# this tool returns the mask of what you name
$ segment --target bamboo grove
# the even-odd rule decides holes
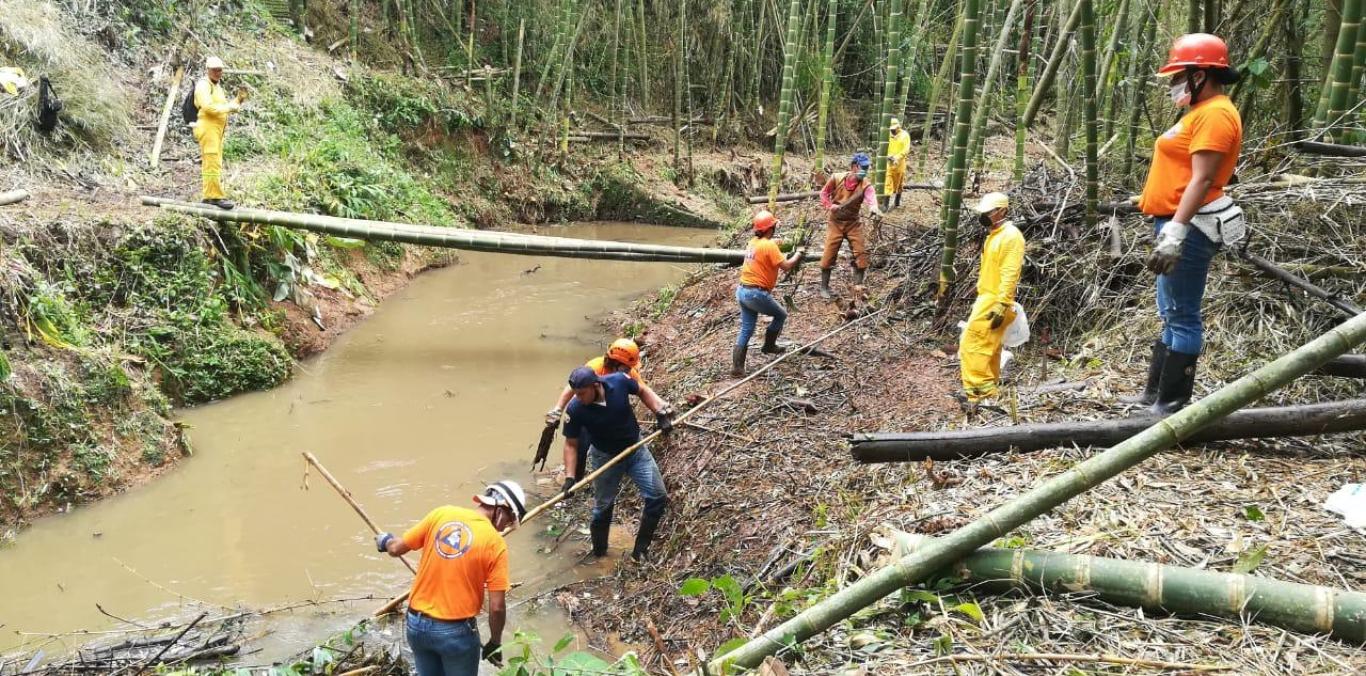
[[[875,156],[875,181],[881,191],[889,119],[904,118],[917,146],[910,181],[945,176],[941,230],[945,238],[940,290],[954,282],[957,214],[968,177],[991,167],[1022,174],[1030,147],[1041,147],[1059,164],[1084,175],[1088,221],[1095,222],[1098,203],[1136,191],[1153,138],[1175,117],[1153,72],[1174,36],[1191,31],[1215,32],[1227,41],[1244,78],[1233,91],[1255,148],[1308,140],[1359,143],[1366,139],[1363,79],[1366,75],[1366,30],[1360,30],[1366,0],[640,0],[467,0],[461,3],[414,0],[334,2],[357,43],[356,15],[379,16],[396,61],[404,67],[448,79],[511,110],[512,128],[566,141],[571,122],[590,114],[619,128],[645,120],[669,125],[678,180],[687,180],[693,144],[757,146],[775,151],[769,190],[773,195],[813,179],[784,169],[786,153],[815,157],[817,177],[840,168],[845,154],[859,149]],[[993,157],[984,141],[994,135],[1014,136],[1013,151]],[[946,165],[929,162],[934,147]]]

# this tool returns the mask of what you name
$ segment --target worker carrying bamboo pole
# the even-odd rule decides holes
[[[506,618],[506,593],[510,588],[507,545],[501,533],[518,525],[526,512],[526,493],[516,481],[506,480],[491,483],[481,495],[474,496],[475,509],[445,505],[431,510],[420,522],[399,536],[379,532],[374,540],[379,551],[398,558],[410,551],[421,550],[421,557],[408,600],[405,631],[418,676],[476,676],[481,658],[501,667],[501,640]],[[488,596],[490,639],[481,646],[477,622],[486,591]]]
[[[233,209],[234,203],[226,199],[222,184],[222,153],[227,123],[229,115],[238,112],[245,100],[245,95],[240,93],[230,101],[221,82],[225,63],[219,58],[211,55],[206,62],[206,76],[197,81],[193,95],[193,106],[196,112],[195,117],[191,124],[193,134],[201,149],[202,202],[224,209]]]
[[[753,236],[746,248],[745,260],[742,266],[736,298],[740,311],[740,330],[732,352],[732,377],[743,377],[749,342],[756,329],[759,315],[769,315],[772,319],[766,330],[761,351],[768,354],[780,354],[785,350],[777,345],[777,340],[782,331],[788,314],[784,306],[773,298],[772,292],[777,283],[779,271],[788,271],[797,266],[805,254],[805,249],[798,247],[790,256],[784,257],[774,236],[780,220],[768,210],[759,210],[752,219]]]
[[[593,442],[589,454],[591,469],[596,469],[641,440],[641,433],[629,396],[636,395],[655,416],[660,430],[672,430],[673,408],[649,387],[620,372],[601,377],[589,367],[578,367],[570,373],[568,383],[575,395],[566,410],[564,457],[566,475],[562,491],[567,493],[577,482],[580,475],[575,470],[578,448],[586,431]],[[622,477],[627,474],[641,493],[643,509],[631,557],[639,562],[647,556],[650,543],[668,503],[667,493],[659,468],[648,447],[643,445],[622,461],[614,465],[595,479],[593,484],[594,502],[590,524],[592,555],[599,558],[606,555],[615,502]]]
[[[889,199],[888,210],[899,207],[902,195],[907,165],[907,159],[911,146],[911,141],[909,135],[902,127],[899,119],[891,118],[889,129],[889,139],[887,151],[887,166],[884,193]]]
[[[982,248],[976,299],[960,339],[959,354],[965,409],[971,412],[981,400],[996,394],[1000,377],[1000,365],[1006,329],[1015,318],[1014,303],[1024,259],[1025,239],[1016,226],[1007,219],[1009,208],[1008,196],[998,191],[983,196],[974,208],[986,236]]]
[[[583,365],[592,370],[599,376],[605,376],[615,373],[622,373],[640,384],[644,383],[638,368],[641,362],[640,349],[636,342],[628,338],[620,338],[613,342],[604,355],[591,359]],[[563,417],[564,411],[574,396],[574,390],[566,384],[555,404],[547,413],[545,422],[548,427],[558,427]],[[581,477],[586,475],[586,461],[591,444],[587,430],[581,432],[573,476]]]
[[[828,223],[823,255],[820,263],[821,271],[820,294],[823,299],[832,299],[833,294],[829,285],[833,267],[842,243],[847,239],[853,254],[854,284],[862,285],[869,262],[866,247],[866,240],[861,220],[861,209],[866,203],[874,219],[881,219],[881,214],[874,189],[867,176],[871,161],[865,153],[857,153],[852,158],[848,172],[833,176],[823,186],[820,197],[822,205],[828,212]]]
[[[1148,176],[1138,205],[1143,213],[1153,217],[1157,242],[1146,264],[1156,275],[1156,304],[1162,323],[1162,335],[1153,342],[1147,381],[1143,394],[1125,399],[1127,403],[1149,405],[1155,413],[1169,414],[1185,406],[1191,400],[1197,361],[1203,346],[1202,300],[1212,259],[1220,246],[1241,246],[1245,241],[1245,222],[1242,211],[1223,191],[1234,172],[1243,139],[1240,113],[1223,89],[1240,78],[1230,64],[1226,43],[1214,35],[1197,33],[1181,36],[1174,43],[1159,74],[1170,76],[1170,101],[1179,108],[1190,107],[1180,120],[1157,138]]]

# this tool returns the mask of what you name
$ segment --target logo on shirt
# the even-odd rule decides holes
[[[1162,137],[1170,139],[1176,137],[1183,131],[1183,126],[1181,122],[1178,122],[1164,133]]]
[[[462,522],[452,521],[442,525],[437,529],[434,539],[435,552],[444,559],[455,559],[464,555],[473,543],[473,536],[469,527]]]

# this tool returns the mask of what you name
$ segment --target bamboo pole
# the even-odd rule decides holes
[[[786,41],[784,45],[784,62],[775,140],[775,155],[772,167],[769,190],[770,198],[769,210],[776,206],[773,201],[781,190],[783,157],[790,125],[791,109],[795,79],[796,59],[798,50],[797,35],[801,23],[800,0],[790,0]]]
[[[20,189],[16,189],[6,192],[0,193],[0,206],[5,206],[21,202],[28,199],[32,195],[26,190]]]
[[[909,23],[910,41],[908,48],[904,50],[900,71],[902,75],[896,113],[897,117],[904,117],[909,105],[909,96],[912,80],[912,67],[920,52],[922,37],[929,31],[925,29],[929,25],[931,8],[926,0],[915,0],[915,4]],[[903,120],[903,129],[906,125],[906,120]]]
[[[898,70],[900,65],[900,35],[902,11],[902,0],[890,0],[886,33],[888,47],[885,54],[886,61],[884,83],[878,118],[876,153],[874,167],[874,178],[875,194],[889,197],[890,193],[885,191],[886,179],[887,153],[890,139],[889,134],[890,121],[893,116],[893,103],[896,99]]]
[[[1148,61],[1150,51],[1155,39],[1156,25],[1160,19],[1161,3],[1148,12],[1141,5],[1138,14],[1142,38],[1136,46],[1129,65],[1128,75],[1129,85],[1128,104],[1129,108],[1127,123],[1125,130],[1125,150],[1123,167],[1121,175],[1123,181],[1127,181],[1131,175],[1138,133],[1138,126],[1143,105],[1143,87],[1145,79],[1140,73]]]
[[[1002,23],[997,29],[999,31],[986,76],[982,81],[981,92],[972,116],[968,155],[970,163],[980,172],[982,164],[982,149],[984,141],[986,123],[992,107],[994,90],[1009,42],[1009,38],[1021,6],[1025,0],[1012,0]]]
[[[794,355],[805,354],[824,341],[848,329],[885,312],[884,308],[846,322],[798,348],[787,351],[743,378],[723,388],[714,395],[709,396],[689,410],[673,418],[673,425],[682,425],[692,416],[763,374]],[[665,432],[655,431],[627,448],[571,486],[567,491],[563,491],[529,510],[520,521],[519,527],[560,502],[572,494],[583,489],[604,472],[624,460],[639,448],[660,437]],[[407,592],[386,603],[373,616],[379,616],[389,613],[407,598]]]
[[[515,129],[516,125],[518,108],[518,101],[521,77],[523,52],[525,33],[525,18],[521,18],[519,24],[513,74],[512,96],[511,105],[511,121],[510,128]]]
[[[834,69],[833,60],[837,18],[838,0],[828,0],[825,38],[822,55],[822,77],[818,95],[818,117],[814,169],[822,177],[826,176],[825,157],[825,146],[828,124],[829,100],[834,83]]]
[[[316,468],[323,477],[361,518],[371,530],[373,535],[378,535],[383,532],[369,516],[362,506],[356,501],[350,491],[343,487],[340,483],[320,462],[311,452],[306,451],[302,454],[308,464]],[[400,556],[398,558],[415,576],[417,571],[412,564],[406,557]]]
[[[1084,222],[1088,230],[1093,230],[1097,223],[1097,208],[1099,188],[1098,139],[1098,104],[1095,23],[1093,0],[1078,0],[1083,7],[1081,26],[1084,118],[1086,165],[1085,214]]]
[[[929,140],[933,122],[938,106],[944,83],[948,80],[953,67],[964,23],[964,12],[960,11],[957,15],[953,31],[950,36],[943,61],[932,82],[921,132],[921,146],[917,158],[917,175],[923,177],[925,173],[925,166],[928,154]]]
[[[1257,41],[1247,55],[1246,62],[1252,62],[1264,56],[1273,36],[1280,29],[1282,17],[1286,9],[1290,4],[1288,0],[1277,0],[1271,15]],[[1242,100],[1240,95],[1244,92],[1244,87],[1250,78],[1244,77],[1233,85],[1230,95],[1231,100],[1236,104]]]
[[[149,156],[149,165],[151,169],[156,169],[159,165],[159,160],[170,118],[184,73],[184,66],[178,66],[171,81],[160,118],[152,149]]]
[[[1201,7],[1201,0],[1188,0],[1188,7],[1186,33],[1196,33],[1201,32],[1201,22],[1203,14]]]
[[[1362,0],[1343,0],[1340,25],[1333,57],[1330,65],[1326,70],[1324,85],[1313,120],[1313,127],[1319,129],[1339,122],[1348,106],[1346,96],[1350,85],[1349,81],[1355,55]]]
[[[1131,417],[1107,420],[1023,424],[1001,427],[898,433],[854,434],[850,441],[852,459],[863,463],[912,462],[928,459],[952,460],[1013,451],[1028,452],[1057,447],[1105,447],[1121,442],[1157,422],[1161,418],[1149,413]],[[1366,430],[1366,398],[1316,404],[1244,409],[1208,426],[1184,440],[1184,446],[1237,439],[1308,436]],[[1352,373],[1352,361],[1332,361],[1320,369],[1325,373]]]
[[[1315,369],[1366,340],[1366,313],[1362,313],[1293,351],[1222,388],[1103,453],[1097,455],[1044,482],[971,523],[835,593],[707,665],[714,674],[731,665],[753,668],[766,656],[815,635],[900,588],[922,580],[1012,530],[1189,437],[1198,430]]]
[[[1026,108],[1025,114],[1022,122],[1027,127],[1031,126],[1042,105],[1043,101],[1051,89],[1068,47],[1072,33],[1076,30],[1081,20],[1082,4],[1077,0],[1062,30],[1059,35],[1043,72],[1040,76]]]
[[[1328,303],[1345,316],[1350,317],[1362,312],[1362,309],[1353,303],[1306,280],[1284,270],[1267,260],[1244,250],[1238,253],[1241,257],[1269,277],[1300,289],[1310,295]]]
[[[1015,158],[1013,168],[1013,177],[1016,183],[1023,181],[1025,169],[1025,157],[1027,129],[1023,121],[1029,90],[1029,70],[1034,17],[1038,0],[1029,0],[1020,38],[1017,60],[1017,77],[1015,97],[1016,108],[1015,129]]]
[[[966,177],[967,149],[976,79],[977,39],[980,5],[980,0],[964,0],[964,27],[962,45],[962,60],[958,79],[959,97],[956,117],[954,123],[954,140],[953,151],[949,164],[949,176],[944,195],[944,222],[941,228],[943,243],[937,296],[943,299],[956,277],[954,266],[958,244],[957,239],[963,189]]]
[[[1040,550],[989,548],[976,550],[943,572],[958,578],[976,590],[999,592],[1021,589],[1090,597],[1118,605],[1143,608],[1179,615],[1206,617],[1211,615],[1238,621],[1250,621],[1308,634],[1325,634],[1351,644],[1366,643],[1366,593],[1284,581],[1248,574],[1226,573],[1160,564]],[[883,527],[884,543],[894,558],[901,559],[935,542],[934,538]]]

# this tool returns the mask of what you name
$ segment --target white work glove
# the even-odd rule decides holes
[[[1190,227],[1185,224],[1172,220],[1164,224],[1159,233],[1156,245],[1147,260],[1146,265],[1149,270],[1158,275],[1168,274],[1175,266],[1179,258],[1184,240]]]
[[[549,410],[546,415],[545,419],[547,427],[557,426],[560,422],[562,418],[563,412],[560,408],[556,407]]]

